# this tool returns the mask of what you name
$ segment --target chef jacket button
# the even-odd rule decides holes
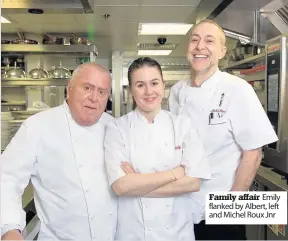
[[[84,166],[84,165],[80,163],[78,166],[80,168]]]
[[[203,111],[204,111],[204,108],[200,109]]]
[[[168,223],[166,226],[166,229],[170,229],[170,225]]]
[[[151,231],[151,228],[149,226],[148,231]]]
[[[108,213],[111,215],[112,215],[112,212]]]
[[[88,189],[83,190],[86,192],[84,193],[88,193]]]
[[[170,207],[170,205],[168,204],[166,204],[166,207]]]
[[[168,165],[166,164],[163,166],[168,167]]]
[[[90,219],[93,220],[94,220],[95,216],[90,216]]]

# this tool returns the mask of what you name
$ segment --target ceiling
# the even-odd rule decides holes
[[[11,21],[11,24],[1,24],[2,40],[18,32],[33,33],[35,38],[41,39],[41,33],[68,34],[78,33],[80,35],[92,35],[99,52],[99,57],[110,57],[113,50],[119,50],[124,52],[128,56],[136,55],[137,43],[157,43],[157,36],[138,36],[138,23],[195,23],[200,0],[93,0],[85,0],[91,3],[94,13],[88,14],[84,13],[82,5],[80,0],[2,0],[2,15]],[[215,20],[223,26],[222,27],[252,36],[253,32],[253,9],[259,9],[271,0],[234,0]],[[187,42],[187,36],[167,36],[167,44],[177,44],[176,49],[169,55],[172,57],[184,56]],[[262,31],[269,31],[269,37],[280,33],[267,19],[262,19],[260,25]],[[36,15],[27,13],[27,5],[34,7],[40,7],[44,10],[44,14],[40,15]],[[103,18],[105,14],[111,15],[108,19]]]

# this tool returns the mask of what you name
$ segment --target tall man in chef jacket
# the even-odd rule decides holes
[[[117,218],[117,204],[116,199],[109,188],[104,167],[104,158],[103,141],[106,124],[113,118],[104,112],[111,88],[111,78],[108,71],[95,63],[88,63],[80,66],[75,70],[67,88],[67,98],[61,106],[36,114],[26,120],[10,143],[1,157],[2,170],[1,177],[1,235],[3,240],[19,240],[23,239],[21,232],[25,225],[25,215],[22,209],[21,196],[30,179],[35,191],[34,198],[37,214],[41,222],[41,226],[38,240],[114,240]]]
[[[219,191],[243,191],[248,190],[260,165],[262,155],[260,147],[278,140],[272,126],[253,89],[245,80],[218,70],[218,62],[226,55],[225,36],[222,28],[211,20],[205,20],[193,26],[189,38],[187,55],[191,68],[191,79],[180,81],[171,88],[169,99],[169,105],[170,111],[177,114],[189,116],[193,121],[202,140],[207,153],[211,172],[211,180],[206,180],[201,183],[200,192],[194,194],[193,200],[198,204],[196,219],[195,231],[195,240],[241,240],[246,239],[245,226],[235,225],[205,225],[204,214],[205,197],[208,192]]]

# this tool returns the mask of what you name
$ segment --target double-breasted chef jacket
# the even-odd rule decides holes
[[[21,202],[23,192],[30,179],[35,189],[34,198],[36,208],[41,224],[38,240],[114,240],[117,220],[117,198],[111,190],[108,184],[104,160],[104,153],[103,142],[106,124],[114,118],[104,112],[96,124],[89,127],[84,127],[77,124],[72,117],[68,106],[65,101],[63,105],[42,112],[32,116],[25,121],[9,144],[1,157],[2,166],[1,181],[1,226],[2,234],[10,229],[23,229],[25,225],[25,217]]]
[[[180,165],[185,166],[185,172],[187,176],[199,178],[203,179],[210,178],[210,171],[205,156],[203,146],[196,131],[194,129],[189,118],[174,115],[169,112],[162,110],[158,113],[154,119],[153,124],[149,124],[144,116],[137,109],[111,122],[108,126],[104,143],[105,147],[105,158],[107,169],[109,184],[111,185],[117,180],[125,175],[121,167],[121,162],[126,161],[130,162],[136,172],[143,173],[154,173],[172,169]],[[175,197],[155,198],[123,196],[118,196],[118,222],[116,236],[116,240],[150,240],[194,240],[193,223],[193,207],[190,194],[186,194]]]
[[[194,199],[198,204],[200,212],[196,222],[204,220],[205,198],[208,192],[219,191],[230,191],[233,185],[235,178],[237,169],[240,163],[243,151],[260,148],[265,145],[277,141],[278,139],[272,126],[252,86],[243,79],[221,71],[219,69],[199,87],[190,87],[191,80],[185,80],[177,82],[171,89],[169,97],[169,108],[172,113],[185,116],[190,117],[200,136],[207,154],[209,165],[211,169],[211,179],[205,180],[201,183],[200,191],[193,195]]]

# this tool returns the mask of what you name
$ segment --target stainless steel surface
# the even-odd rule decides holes
[[[252,42],[259,43],[260,41],[260,31],[259,33],[260,29],[260,11],[258,10],[254,10],[254,16],[253,14],[254,19],[253,24],[253,33]]]
[[[196,24],[197,23],[207,18],[216,8],[222,1],[223,0],[212,0],[214,1],[208,0],[201,0],[197,7],[196,14],[197,12],[196,19]],[[195,20],[193,19],[192,18],[191,22],[194,22]]]
[[[81,3],[83,7],[84,12],[87,13],[91,13],[95,12],[93,10],[94,1],[92,0],[80,0]]]
[[[287,14],[288,6],[287,8],[288,2],[288,0],[274,0],[272,1],[260,10],[263,17],[269,19],[269,20],[280,32],[285,34],[286,33],[288,32],[288,21]]]
[[[60,65],[50,72],[51,77],[57,79],[69,79],[71,77],[71,73],[70,72],[67,68],[63,67],[61,62],[60,61]]]
[[[246,58],[242,60],[229,65],[226,67],[222,68],[222,70],[231,69],[234,67],[235,67],[248,63],[261,60],[265,58],[266,54],[265,56],[265,53],[262,53],[248,58]]]
[[[83,13],[83,5],[82,5],[80,0],[48,0],[50,1],[44,0],[31,1],[23,0],[11,0],[7,1],[2,1],[1,9],[5,9],[5,13],[27,13],[27,9],[32,8],[39,8],[44,10],[45,14],[49,13],[66,13],[64,14],[71,13],[69,14],[78,13]]]
[[[22,79],[12,79],[14,80],[8,79],[2,79],[1,82],[1,87],[7,87],[24,86],[66,86],[68,82],[68,79],[53,79],[49,78],[45,79],[37,80],[30,78],[24,78]]]
[[[43,88],[44,102],[50,107],[56,107],[62,104],[64,104],[63,103],[65,99],[65,92],[66,86],[44,86]]]
[[[288,6],[286,6],[288,5],[284,6],[276,11],[276,13],[283,21],[287,26],[288,24]]]
[[[268,145],[264,147],[265,162],[275,168],[288,174],[288,121],[287,123],[288,115],[288,78],[287,74],[288,68],[287,52],[287,48],[288,40],[286,35],[282,35],[267,41],[266,50],[267,54],[266,59],[266,80],[267,86],[266,88],[268,92],[267,95],[267,106],[269,105],[269,99],[274,98],[273,93],[271,89],[272,88],[267,85],[271,82],[268,83],[269,78],[272,78],[272,75],[277,76],[278,93],[278,97],[276,97],[278,108],[277,110],[271,110],[267,107],[267,114],[271,122],[275,127],[276,132],[279,140],[274,146]],[[273,66],[270,62],[274,61],[276,66],[277,62],[277,58],[281,58],[278,62],[280,62],[279,67],[274,68],[269,66]],[[273,54],[277,56],[271,60],[270,59]]]
[[[17,63],[15,61],[15,66],[13,67],[8,68],[5,72],[4,74],[4,78],[10,79],[19,78],[25,78],[26,76],[26,75],[25,71],[16,66]]]
[[[288,191],[287,179],[285,179],[285,177],[273,171],[272,168],[266,167],[265,167],[261,165],[258,170],[256,175],[255,180],[259,181],[261,183],[266,186],[270,189],[274,191]]]
[[[25,53],[30,54],[28,53],[35,54],[37,53],[42,54],[44,53],[49,54],[57,54],[61,53],[70,54],[84,55],[86,56],[91,52],[96,55],[98,55],[98,51],[96,46],[94,45],[45,45],[41,44],[33,45],[27,45],[23,44],[15,45],[9,44],[3,45],[1,45],[1,53],[2,55],[6,53]]]
[[[46,80],[49,76],[48,72],[44,69],[39,67],[34,69],[33,69],[29,72],[29,76],[34,79],[40,79],[45,78]]]

